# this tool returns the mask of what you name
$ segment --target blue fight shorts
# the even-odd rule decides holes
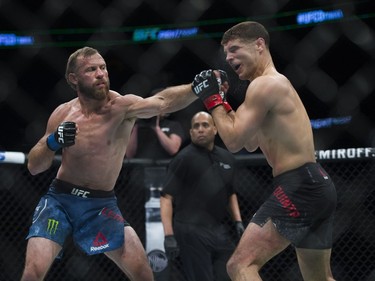
[[[319,249],[327,249],[332,247],[333,220],[337,202],[336,189],[330,177],[318,163],[307,163],[299,168],[286,172],[274,178],[274,190],[271,195],[263,204],[255,214],[251,221],[262,227],[270,218],[280,234],[291,242],[296,248]]]
[[[114,191],[105,191],[88,189],[65,182],[55,178],[52,182],[48,191],[40,200],[35,210],[32,223],[27,238],[34,237],[43,237],[53,241],[62,246],[68,235],[72,235],[74,242],[83,251],[89,255],[97,254],[113,250],[121,247],[124,243],[124,227],[129,225],[123,217],[117,205],[117,200]]]

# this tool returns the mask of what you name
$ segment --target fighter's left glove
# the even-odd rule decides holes
[[[53,151],[57,151],[61,148],[71,146],[75,144],[76,130],[77,132],[76,124],[75,122],[67,121],[66,122],[62,122],[58,127],[55,132],[51,133],[47,138],[46,142],[49,149]]]
[[[219,105],[223,105],[224,109],[229,113],[232,109],[226,100],[224,91],[220,91],[222,79],[226,79],[228,81],[226,73],[220,69],[220,78],[217,78],[214,72],[210,69],[211,70],[205,70],[196,75],[192,83],[192,90],[203,102],[208,111],[211,111]]]

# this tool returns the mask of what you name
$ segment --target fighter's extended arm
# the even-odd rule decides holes
[[[128,103],[127,108],[126,114],[125,118],[150,118],[158,115],[164,113],[169,113],[177,111],[182,109],[190,105],[193,101],[197,99],[196,95],[192,91],[191,84],[184,84],[182,85],[169,87],[150,97],[144,99],[139,97],[135,99],[133,94],[132,101]]]

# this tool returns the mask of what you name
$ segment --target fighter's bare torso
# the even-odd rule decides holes
[[[128,140],[136,118],[126,119],[126,104],[131,104],[137,99],[134,95],[122,96],[110,90],[108,101],[96,110],[88,114],[83,114],[80,102],[76,99],[64,104],[57,109],[56,117],[61,121],[72,121],[76,123],[78,131],[74,145],[63,149],[62,156],[62,163],[57,175],[57,178],[82,186],[94,189],[107,190],[112,190],[122,166]]]
[[[308,162],[315,162],[313,138],[310,122],[306,111],[297,93],[286,77],[273,70],[271,73],[254,80],[249,87],[246,99],[249,99],[248,103],[253,103],[251,107],[260,106],[261,100],[264,99],[265,108],[264,117],[257,132],[257,140],[260,148],[266,157],[268,162],[273,169],[274,176],[278,175],[284,172],[298,167]],[[264,92],[257,90],[264,87]]]

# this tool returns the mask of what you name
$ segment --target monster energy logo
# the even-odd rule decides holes
[[[58,226],[59,222],[56,220],[52,219],[48,219],[48,221],[47,232],[52,235],[56,233]]]

